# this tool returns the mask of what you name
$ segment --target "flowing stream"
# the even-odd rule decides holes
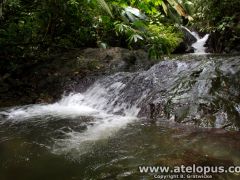
[[[152,174],[141,174],[137,167],[141,165],[167,165],[171,166],[184,164],[225,165],[240,165],[240,137],[238,132],[230,132],[220,129],[202,129],[192,125],[181,125],[173,121],[173,116],[164,116],[154,123],[151,123],[147,114],[150,102],[160,102],[170,96],[174,104],[180,97],[185,96],[184,102],[186,105],[186,98],[196,103],[190,107],[195,107],[198,96],[204,97],[211,92],[211,87],[206,84],[213,81],[202,81],[207,74],[210,79],[215,77],[210,74],[214,72],[212,66],[217,67],[224,72],[231,69],[232,74],[237,74],[236,65],[240,60],[232,57],[223,67],[217,56],[216,61],[211,57],[204,60],[201,56],[199,61],[179,61],[175,59],[161,62],[146,71],[130,73],[122,72],[99,79],[83,93],[70,93],[54,104],[38,104],[0,109],[0,180],[59,179],[144,179],[152,179]],[[189,85],[182,83],[190,77],[199,78]],[[234,174],[224,174],[225,178],[233,178]],[[237,114],[238,101],[234,105]],[[215,113],[217,123],[219,114]],[[221,112],[228,113],[224,108]],[[176,96],[172,97],[174,92]]]

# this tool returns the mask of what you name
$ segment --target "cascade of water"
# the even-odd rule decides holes
[[[192,44],[192,46],[194,49],[194,53],[199,54],[205,54],[206,47],[205,46],[207,39],[208,41],[209,35],[210,34],[207,34],[203,37],[201,38],[197,32],[191,31],[187,28],[183,26],[181,27],[185,30],[194,37],[195,37],[197,41],[196,42]]]
[[[53,119],[61,119],[81,121],[82,117],[90,118],[90,122],[87,122],[85,130],[80,132],[73,129],[63,132],[65,138],[56,140],[53,151],[57,153],[60,151],[67,151],[72,148],[76,148],[81,147],[82,143],[86,143],[111,136],[115,132],[121,128],[126,126],[127,124],[136,120],[141,107],[147,107],[146,98],[151,94],[153,89],[160,89],[162,84],[157,81],[164,80],[163,84],[168,76],[176,71],[178,68],[177,62],[168,63],[164,62],[156,65],[147,71],[131,73],[123,72],[108,76],[97,81],[83,93],[74,93],[64,97],[58,102],[51,104],[37,104],[11,108],[4,111],[0,112],[0,116],[4,117],[4,120],[1,120],[0,123],[4,123],[3,121],[15,124],[20,123],[34,123],[38,121],[37,123],[44,123],[47,125]],[[189,68],[182,65],[179,70],[182,69]],[[161,71],[158,70],[162,67]]]
[[[193,45],[192,43],[192,47],[195,49],[195,53],[196,53],[200,54],[205,53],[206,47],[203,46],[205,45],[207,40],[208,40],[209,36],[209,34],[207,34],[202,38],[197,38],[197,36],[195,36],[197,39],[197,43],[196,41]]]
[[[28,123],[32,126],[41,124],[40,128],[52,123],[56,124],[63,119],[65,124],[59,124],[62,126],[54,131],[60,131],[64,135],[55,140],[54,152],[59,153],[78,148],[84,143],[101,139],[108,137],[120,129],[137,119],[137,115],[142,117],[151,115],[151,104],[161,118],[171,119],[171,117],[182,118],[181,112],[186,110],[187,116],[183,117],[188,120],[194,118],[194,120],[204,117],[202,104],[208,106],[215,96],[211,92],[213,85],[219,72],[215,73],[217,68],[223,74],[236,74],[238,70],[239,59],[234,58],[226,62],[213,59],[206,60],[206,56],[183,56],[184,61],[180,61],[176,59],[160,62],[151,67],[149,70],[136,72],[122,72],[111,75],[98,80],[83,93],[73,93],[52,104],[40,104],[15,107],[8,109],[0,110],[0,125],[7,123],[16,125]],[[227,122],[227,115],[224,109],[213,115],[216,116],[216,127],[220,127],[223,123]],[[71,121],[79,123],[83,129],[74,129],[75,124],[66,124]],[[239,114],[239,103],[237,100],[232,109],[236,109]],[[197,60],[192,61],[192,57]],[[235,94],[238,95],[237,89]]]
[[[51,104],[40,104],[17,107],[11,108],[1,112],[0,113],[4,117],[4,121],[17,124],[18,123],[34,123],[45,123],[46,127],[50,120],[62,119],[78,121],[81,124],[82,117],[91,119],[86,124],[86,129],[83,131],[77,131],[73,129],[61,131],[64,135],[64,138],[56,139],[53,150],[56,153],[66,152],[72,149],[76,149],[87,143],[108,137],[131,122],[137,119],[141,107],[148,107],[148,102],[147,100],[152,93],[154,89],[166,88],[166,79],[172,74],[180,72],[185,69],[190,69],[187,65],[174,61],[170,62],[162,62],[157,64],[147,71],[131,73],[123,72],[102,78],[97,81],[83,93],[74,93],[64,97],[58,102]],[[68,125],[63,126],[67,129],[69,129]],[[170,81],[170,85],[175,81]]]
[[[90,122],[87,122],[87,127],[83,132],[79,132],[72,129],[69,131],[63,132],[65,137],[64,139],[56,139],[53,151],[59,153],[63,151],[67,151],[72,148],[79,148],[83,143],[87,143],[108,137],[131,122],[137,119],[137,115],[139,111],[137,107],[137,102],[140,101],[143,94],[140,93],[139,98],[134,100],[135,101],[131,104],[126,99],[131,99],[126,96],[124,88],[129,85],[134,76],[130,73],[119,73],[99,80],[94,84],[84,93],[74,93],[64,97],[58,102],[51,104],[39,104],[16,107],[11,108],[4,111],[0,112],[0,116],[5,117],[0,123],[8,122],[13,124],[24,123],[33,123],[36,121],[41,121],[37,123],[47,123],[53,119],[73,119],[80,122],[82,117],[90,118]],[[142,93],[146,92],[144,89]]]

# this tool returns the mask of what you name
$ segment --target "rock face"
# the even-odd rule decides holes
[[[217,31],[211,33],[207,42],[206,41],[207,52],[214,53],[219,53],[239,55],[240,53],[240,45],[239,33],[238,35],[236,34],[234,38],[233,34],[235,33],[224,32],[223,34]]]
[[[158,85],[154,87],[150,96],[150,93],[143,104],[139,115],[143,115],[147,113],[151,118],[166,118],[171,119],[177,122],[194,124],[203,127],[211,127],[233,129],[239,129],[240,125],[240,56],[231,58],[225,57],[199,58],[200,61],[193,60],[189,61],[166,61],[154,66],[155,70],[154,76]],[[146,103],[148,103],[148,109],[146,104]]]
[[[133,51],[126,49],[117,47],[113,47],[113,48],[106,49],[94,48],[88,48],[80,52],[80,60],[81,58],[85,61],[92,61],[94,60],[100,62],[105,68],[105,73],[112,73],[122,71],[127,71],[127,72],[131,71],[148,69],[153,63],[148,58],[148,53],[142,50],[133,50]]]
[[[174,51],[173,53],[176,54],[193,53],[194,52],[194,48],[191,45],[197,41],[196,37],[193,36],[187,28],[183,27],[181,29],[183,33],[184,37],[183,40]]]
[[[181,29],[184,35],[184,42],[189,45],[190,45],[196,42],[197,41],[196,37],[191,34],[191,33],[187,28],[183,27]]]
[[[138,114],[139,117],[146,117],[154,121],[159,119],[168,120],[172,120],[180,123],[193,124],[202,127],[207,127],[222,128],[238,130],[240,126],[240,56],[232,57],[190,56],[182,56],[174,59],[162,61],[149,69],[150,70],[131,73],[121,72],[104,78],[97,82],[100,88],[106,95],[106,104],[112,104],[110,108],[115,113],[123,113],[130,112],[133,114]]]

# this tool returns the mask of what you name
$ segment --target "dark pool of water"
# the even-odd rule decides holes
[[[153,179],[153,174],[144,173],[140,173],[138,167],[142,165],[160,166],[193,165],[193,164],[214,166],[221,165],[227,166],[236,165],[240,165],[240,137],[238,132],[227,132],[222,130],[212,129],[201,129],[177,124],[157,123],[152,124],[139,120],[129,124],[109,137],[77,144],[82,132],[90,126],[88,118],[83,117],[76,119],[58,119],[54,118],[36,119],[16,123],[0,121],[0,180],[73,180],[96,179]],[[213,179],[240,179],[239,174],[219,174],[213,176]]]

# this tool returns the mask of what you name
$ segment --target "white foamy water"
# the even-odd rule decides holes
[[[108,84],[102,85],[97,82],[84,93],[73,93],[67,96],[65,96],[59,101],[55,103],[51,104],[40,104],[24,106],[20,107],[16,107],[9,109],[4,112],[0,113],[8,117],[6,118],[13,121],[22,121],[26,120],[30,118],[48,116],[48,115],[56,117],[64,117],[75,118],[79,116],[94,116],[101,117],[105,114],[106,115],[113,115],[116,113],[121,113],[122,116],[136,116],[139,110],[134,106],[127,106],[125,102],[120,102],[119,99],[120,92],[126,85],[120,82],[113,83],[109,85]]]
[[[42,117],[50,115],[50,116],[59,117],[65,117],[74,118],[78,116],[87,116],[97,114],[98,112],[97,110],[89,106],[87,106],[82,103],[85,97],[81,94],[72,94],[66,97],[63,97],[63,99],[53,104],[42,104],[30,105],[21,107],[17,107],[10,109],[6,112],[5,111],[5,115],[7,115],[8,119],[13,121],[14,122],[23,121],[36,117]]]
[[[209,34],[207,34],[202,38],[201,38],[197,35],[194,36],[197,38],[197,43],[196,41],[193,45],[192,43],[192,47],[195,49],[195,53],[200,54],[205,54],[206,47],[203,46],[205,45],[207,40],[208,40],[209,36]]]
[[[127,124],[137,119],[135,117],[123,116],[113,115],[99,114],[97,118],[97,121],[92,126],[88,126],[86,131],[82,132],[73,131],[65,133],[66,138],[60,139],[56,139],[52,149],[53,153],[58,154],[69,154],[75,155],[72,153],[76,152],[78,156],[89,152],[94,144],[99,140],[104,140],[113,135],[121,129],[127,126]]]
[[[84,153],[86,149],[86,144],[93,143],[98,140],[107,138],[111,136],[129,123],[137,119],[136,116],[139,110],[134,106],[127,106],[126,103],[119,101],[121,91],[125,86],[125,84],[118,81],[112,82],[107,79],[101,83],[101,84],[97,82],[84,93],[76,93],[65,96],[58,102],[51,104],[38,104],[12,108],[0,113],[6,117],[4,121],[6,121],[14,124],[25,121],[27,122],[38,118],[43,120],[48,117],[59,118],[71,118],[77,121],[79,116],[79,122],[82,117],[91,117],[92,120],[83,132],[74,131],[74,130],[64,132],[64,138],[54,140],[53,151],[55,153],[68,153],[69,151],[76,150],[80,153]]]
[[[194,49],[194,54],[206,54],[206,49],[205,45],[209,37],[209,34],[207,34],[203,37],[201,38],[197,32],[191,31],[187,28],[183,26],[181,27],[186,30],[186,31],[197,39],[197,41],[196,42],[192,44],[192,46]]]

